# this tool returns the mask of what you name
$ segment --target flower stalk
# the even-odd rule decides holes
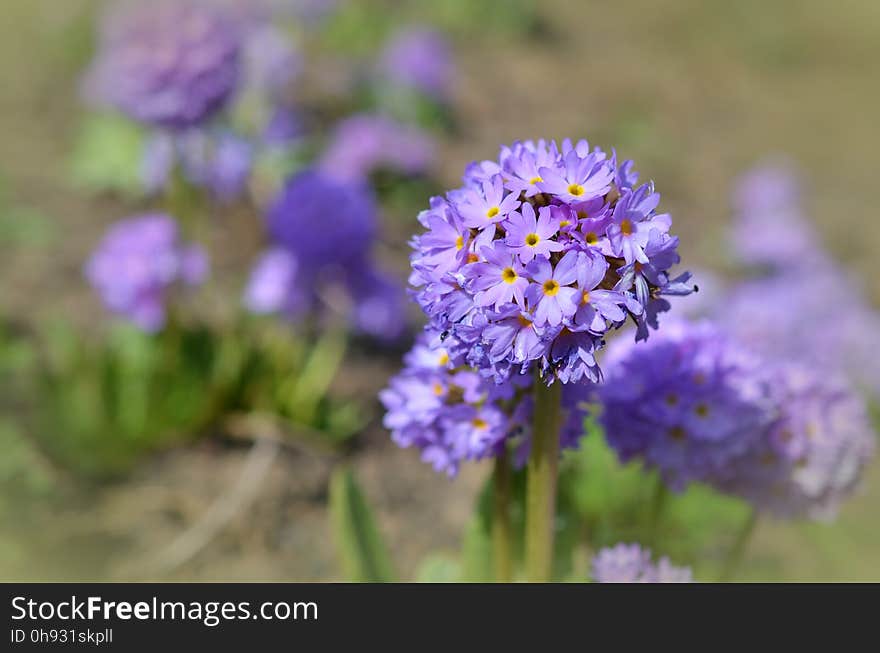
[[[729,582],[734,578],[740,566],[749,543],[754,533],[758,520],[758,510],[752,509],[748,517],[738,533],[735,541],[728,554],[719,577],[719,582]]]
[[[559,450],[559,433],[561,422],[561,406],[562,384],[557,381],[548,387],[538,378],[534,385],[535,392],[532,443],[527,469],[525,555],[527,579],[532,582],[548,582],[551,578],[553,558],[556,500]]]
[[[495,460],[493,476],[493,508],[492,537],[494,576],[496,583],[511,583],[513,565],[511,548],[512,542],[512,534],[510,518],[510,507],[512,476],[512,472],[509,453],[506,449]]]

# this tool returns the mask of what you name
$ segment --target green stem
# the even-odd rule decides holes
[[[512,473],[509,454],[506,450],[496,458],[493,475],[493,510],[492,533],[493,557],[495,576],[495,581],[499,583],[509,583],[512,579],[512,556],[511,552],[512,536],[510,520],[510,502]]]
[[[527,467],[525,556],[527,579],[532,582],[549,582],[552,571],[559,447],[559,432],[561,420],[561,383],[557,381],[548,387],[537,376],[534,385],[534,410],[531,452]]]
[[[647,524],[647,539],[646,544],[656,548],[658,543],[660,532],[660,526],[667,502],[669,493],[667,487],[662,478],[658,475],[651,500]]]
[[[758,521],[758,510],[752,509],[748,517],[741,528],[737,536],[735,541],[728,554],[719,577],[719,582],[728,582],[735,576],[744,556],[748,544],[755,530],[756,525]]]

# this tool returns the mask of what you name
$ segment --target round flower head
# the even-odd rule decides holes
[[[91,86],[109,102],[134,119],[150,125],[172,129],[183,129],[202,123],[225,105],[235,91],[239,75],[240,44],[237,27],[218,8],[200,0],[161,1],[130,4],[111,14],[100,36],[98,52],[91,75]]]
[[[592,559],[592,576],[594,581],[600,583],[692,583],[692,576],[690,568],[673,566],[666,557],[661,558],[656,564],[652,563],[651,551],[636,544],[621,544],[601,549]]]
[[[823,257],[816,234],[805,216],[801,205],[799,181],[792,166],[781,163],[766,163],[753,168],[741,178],[736,187],[733,200],[735,214],[731,240],[735,254],[745,264],[777,269],[810,265]]]
[[[622,337],[612,343],[606,358],[607,376],[599,391],[603,407],[602,422],[609,442],[623,461],[639,458],[649,467],[658,469],[665,482],[674,490],[681,490],[692,481],[713,481],[728,470],[733,461],[747,454],[778,416],[775,404],[770,398],[771,383],[760,361],[710,323],[685,324],[676,322],[666,325],[661,333],[646,343],[636,344]]]
[[[454,72],[450,48],[444,38],[437,32],[422,28],[412,28],[398,33],[387,46],[381,57],[381,73],[392,83],[414,89],[426,95],[442,101],[448,97]]]
[[[106,306],[110,311],[124,316],[144,331],[157,331],[164,326],[166,318],[166,302],[171,288],[178,282],[188,285],[199,285],[207,275],[207,261],[203,251],[198,246],[185,246],[180,241],[176,222],[170,216],[163,214],[147,214],[132,217],[117,223],[110,228],[86,265],[85,274],[91,284],[100,294]]]
[[[740,340],[758,353],[780,359],[785,359],[842,373],[861,389],[880,398],[880,316],[861,293],[858,281],[829,261],[790,273],[786,272],[764,278],[752,279],[736,284],[726,294],[724,302],[719,302],[714,314],[721,323]],[[834,324],[834,337],[829,337],[828,324]]]
[[[304,267],[336,267],[356,270],[365,261],[374,241],[376,228],[376,211],[373,199],[365,186],[357,183],[344,183],[315,170],[305,170],[289,180],[269,208],[267,214],[267,228],[272,239],[297,257]]]
[[[531,369],[539,370],[548,384],[558,379],[564,383],[597,382],[601,376],[593,354],[603,346],[605,334],[632,319],[638,324],[637,338],[646,339],[649,326],[657,328],[657,315],[670,307],[663,295],[691,293],[686,273],[672,280],[668,271],[679,261],[676,237],[670,235],[671,217],[656,211],[660,199],[650,183],[639,186],[630,161],[618,166],[616,158],[582,141],[557,143],[543,141],[518,143],[502,149],[498,160],[469,165],[463,186],[431,201],[431,207],[418,217],[426,232],[414,238],[411,282],[416,288],[415,297],[438,331],[453,335],[470,349],[468,363],[498,382]]]
[[[244,298],[245,305],[255,313],[279,313],[290,319],[296,319],[306,314],[330,307],[350,320],[355,330],[378,339],[393,340],[401,336],[406,326],[403,289],[392,277],[377,269],[370,256],[375,236],[375,208],[372,198],[362,185],[347,185],[314,171],[304,171],[288,182],[268,210],[268,231],[274,246],[255,264]]]
[[[415,447],[421,450],[423,460],[431,464],[436,470],[452,476],[456,475],[463,461],[480,459],[497,455],[510,445],[514,448],[516,464],[523,465],[528,455],[531,424],[532,400],[529,391],[531,377],[523,376],[502,384],[491,383],[466,364],[466,349],[452,337],[441,338],[439,334],[428,330],[406,356],[404,370],[392,379],[388,388],[380,392],[380,398],[387,411],[383,424],[391,431],[394,442],[403,447]],[[563,405],[566,417],[561,434],[562,447],[574,447],[583,432],[585,388],[574,386],[563,392]]]
[[[324,174],[346,181],[363,182],[372,173],[378,170],[389,170],[405,175],[417,175],[425,172],[433,157],[434,144],[428,135],[418,129],[401,124],[387,117],[363,114],[354,116],[341,122],[336,126],[330,142],[320,160],[319,167]]]
[[[754,504],[756,508],[781,517],[807,517],[828,520],[835,515],[839,504],[856,486],[875,449],[875,437],[862,400],[843,382],[809,368],[786,365],[776,371],[773,386],[774,398],[778,405],[780,417],[752,446],[746,455],[735,460],[721,477],[715,479],[715,485],[722,491],[740,496]]]

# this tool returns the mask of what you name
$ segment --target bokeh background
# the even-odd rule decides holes
[[[96,141],[85,136],[93,110],[82,99],[82,77],[92,56],[98,16],[106,4],[91,0],[5,0],[0,28],[0,325],[0,578],[7,580],[151,579],[170,580],[340,580],[327,509],[327,480],[339,463],[351,466],[368,497],[402,579],[424,575],[426,555],[455,555],[489,467],[471,464],[454,482],[433,472],[414,452],[395,448],[383,427],[376,395],[397,368],[406,345],[381,345],[359,340],[350,346],[328,392],[355,406],[358,428],[341,443],[294,437],[259,459],[246,441],[206,428],[146,452],[107,476],[81,473],[86,464],[61,465],[34,432],[34,414],[50,410],[33,380],[52,324],[71,330],[74,350],[104,339],[110,319],[82,274],[83,266],[108,224],[153,204],[120,191],[96,191],[84,163]],[[403,183],[401,192],[383,192],[379,259],[404,282],[407,269],[407,238],[418,228],[414,217],[432,192],[456,185],[466,162],[496,156],[498,145],[520,138],[585,138],[636,160],[643,175],[654,179],[680,236],[686,265],[723,274],[729,267],[731,194],[736,177],[760,160],[781,156],[795,163],[804,181],[803,205],[829,251],[860,280],[871,303],[880,304],[880,227],[875,214],[880,58],[880,4],[867,0],[831,3],[807,0],[631,2],[456,0],[445,2],[339,0],[329,14],[308,27],[300,93],[319,108],[319,97],[344,98],[359,64],[376,57],[393,33],[410,25],[430,25],[448,39],[455,67],[443,123],[432,127],[436,150],[424,179]],[[875,462],[859,495],[845,504],[835,524],[761,522],[741,577],[756,580],[880,580],[880,462]],[[242,286],[263,238],[255,206],[240,202],[213,208],[206,244],[212,260],[211,288],[200,295],[194,312],[209,324],[238,307]],[[218,497],[236,488],[249,464],[260,480],[247,486],[210,521]],[[65,384],[84,382],[86,375],[69,374]],[[97,455],[91,443],[74,456]],[[59,437],[66,420],[56,419],[52,428]]]

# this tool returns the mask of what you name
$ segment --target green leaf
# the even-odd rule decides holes
[[[460,581],[461,571],[461,566],[459,562],[453,558],[449,556],[441,554],[430,554],[421,561],[415,575],[415,581],[421,583],[453,583]]]
[[[370,509],[350,470],[343,468],[337,470],[331,478],[329,503],[330,515],[334,536],[344,571],[348,579],[355,582],[390,582],[395,580],[389,556]]]
[[[76,186],[92,192],[115,192],[128,196],[139,196],[142,191],[141,167],[144,144],[143,132],[133,123],[114,114],[97,114],[88,116],[81,126],[75,140],[72,157],[69,164],[71,179]]]

